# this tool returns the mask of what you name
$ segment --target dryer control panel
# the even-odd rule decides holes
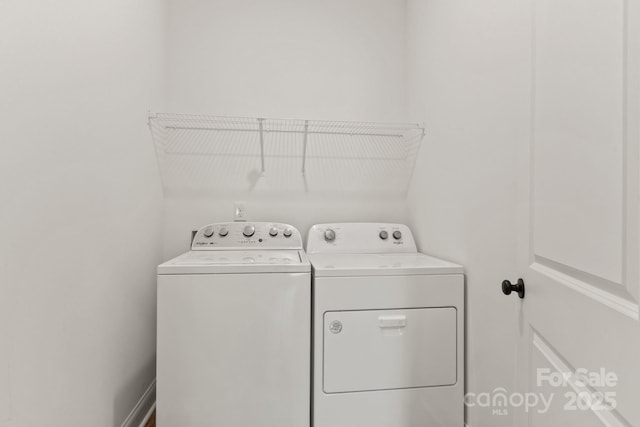
[[[270,249],[290,249],[297,250],[302,249],[302,238],[300,232],[294,227],[288,224],[264,222],[226,222],[206,225],[198,230],[193,239],[191,250],[223,250]]]
[[[389,223],[333,223],[314,225],[308,232],[306,253],[316,253],[417,253],[417,248],[410,229],[406,225]]]

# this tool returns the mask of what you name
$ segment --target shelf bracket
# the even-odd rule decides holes
[[[157,118],[157,113],[154,112],[150,110],[148,112],[148,119],[147,124],[151,129],[152,124],[152,120],[156,118]]]
[[[303,142],[303,146],[302,167],[302,174],[305,175],[306,167],[306,154],[307,150],[308,132],[308,120],[305,120],[304,133]]]
[[[264,147],[264,130],[263,123],[265,119],[263,118],[258,118],[259,128],[260,143],[261,159],[261,173],[264,174],[265,172],[265,168]]]

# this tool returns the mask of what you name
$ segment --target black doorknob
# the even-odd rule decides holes
[[[520,299],[524,298],[525,294],[525,284],[523,279],[519,277],[517,284],[513,284],[508,280],[504,280],[502,283],[502,290],[505,295],[510,295],[512,291],[517,293]]]

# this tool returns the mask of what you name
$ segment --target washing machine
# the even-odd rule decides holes
[[[286,224],[264,223],[221,223],[206,225],[195,234],[190,251],[158,266],[157,351],[157,422],[159,427],[302,427],[310,425],[310,360],[311,288],[310,265],[303,248],[301,235],[296,228]]]
[[[419,253],[410,229],[406,225],[374,223],[338,223],[314,225],[308,232],[307,253],[312,265],[313,287],[313,427],[462,427],[464,423],[464,278],[462,266]]]

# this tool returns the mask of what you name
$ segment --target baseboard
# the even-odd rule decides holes
[[[152,406],[149,409],[139,426],[140,427],[146,427],[154,412],[156,408],[156,403],[154,402]],[[155,422],[153,424],[155,427]]]
[[[121,426],[122,427],[143,427],[155,408],[156,390],[156,382],[155,379],[153,381],[136,404]]]

